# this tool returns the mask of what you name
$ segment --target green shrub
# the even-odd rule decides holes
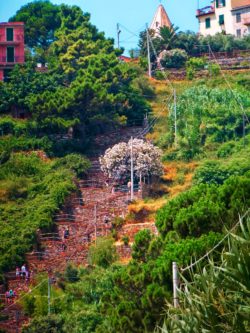
[[[220,73],[220,67],[217,63],[213,64],[215,63],[210,63],[208,66],[208,70],[210,74],[210,75],[215,77],[219,75]]]
[[[154,76],[155,74],[155,78],[158,80],[165,80],[165,76],[163,72],[160,70],[156,70]]]
[[[226,180],[222,186],[201,184],[192,188],[188,191],[171,200],[161,209],[157,212],[156,223],[158,229],[164,237],[171,231],[176,231],[182,237],[197,237],[210,231],[221,232],[224,227],[229,227],[234,223],[240,213],[245,211],[249,207],[250,201],[250,180],[246,172],[245,176],[233,176]]]
[[[96,244],[91,246],[89,250],[88,256],[88,260],[91,265],[96,265],[105,268],[109,267],[110,265],[116,261],[118,257],[116,252],[116,248],[115,248],[113,239],[109,238],[105,237],[107,238],[97,238],[96,243]]]
[[[200,167],[196,169],[193,179],[194,183],[197,184],[203,183],[206,184],[217,184],[222,185],[229,177],[233,176],[237,176],[244,175],[250,168],[248,158],[242,158],[236,158],[231,161],[227,163],[223,163],[216,161],[211,160],[204,163]]]
[[[64,167],[64,168],[72,170],[76,175],[77,177],[81,177],[86,174],[87,170],[89,169],[91,165],[89,160],[82,156],[77,154],[69,154],[64,157],[57,160],[54,165],[55,168]]]
[[[195,70],[193,68],[189,67],[186,69],[186,71],[187,79],[191,81],[191,79],[192,81],[195,75]]]
[[[123,241],[125,246],[127,246],[129,243],[129,237],[127,236],[123,236],[122,238],[122,242]]]
[[[0,211],[1,215],[0,226],[1,231],[0,236],[1,249],[0,250],[0,273],[9,270],[14,267],[23,263],[25,253],[31,250],[36,241],[36,230],[39,228],[50,231],[53,227],[55,214],[64,203],[66,198],[71,192],[75,190],[75,186],[73,181],[74,175],[72,171],[62,167],[56,169],[52,163],[46,163],[40,160],[35,154],[27,155],[19,153],[17,154],[12,154],[9,160],[1,166],[0,177]]]
[[[235,142],[227,142],[223,144],[222,144],[217,151],[217,157],[222,158],[228,157],[228,156],[232,155],[235,149],[235,144],[236,146]]]
[[[207,63],[205,58],[190,58],[186,63],[186,67],[191,69],[195,71],[201,70],[205,68],[206,64]]]
[[[164,55],[162,60],[161,61],[162,66],[166,68],[180,68],[184,66],[188,57],[188,56],[185,50],[179,49],[173,49],[169,51],[164,51]]]

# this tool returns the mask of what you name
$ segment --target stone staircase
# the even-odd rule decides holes
[[[48,273],[49,276],[53,276],[57,272],[63,272],[69,263],[76,265],[86,265],[88,262],[88,249],[90,245],[94,243],[97,237],[108,235],[112,228],[112,220],[118,216],[124,217],[127,213],[127,207],[128,193],[120,189],[115,192],[107,184],[105,177],[100,168],[98,156],[91,156],[92,166],[88,173],[88,178],[78,182],[78,194],[73,195],[66,201],[64,206],[61,210],[55,217],[55,228],[53,232],[45,233],[39,230],[37,231],[38,247],[31,252],[26,254],[26,262],[29,272],[31,272],[31,280],[29,286],[24,280],[15,280],[15,273],[6,277],[8,282],[8,289],[12,289],[16,291],[18,300],[19,295],[28,292],[38,273]],[[4,321],[0,321],[0,329],[4,329],[7,332],[19,332],[21,327],[28,319],[22,313],[20,305],[14,303],[5,305],[2,313],[8,315],[8,319]],[[96,149],[99,155],[104,153],[107,148],[121,141],[127,141],[132,137],[141,132],[142,128],[135,128],[123,129],[118,133],[112,133],[108,135],[97,137],[95,141]],[[150,228],[156,233],[153,225],[132,225],[124,226],[120,236],[129,234],[130,239],[133,240],[135,233],[145,228]],[[131,246],[119,245],[117,250],[123,260],[131,258]],[[69,230],[69,237],[64,240],[64,230],[67,226]]]

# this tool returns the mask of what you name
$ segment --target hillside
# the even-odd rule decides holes
[[[249,36],[240,39],[221,34],[211,37],[204,37],[191,33],[178,32],[176,27],[160,29],[161,38],[149,36],[158,54],[165,53],[159,64],[153,53],[152,60],[153,79],[146,74],[146,33],[140,33],[140,58],[127,64],[120,60],[121,50],[91,23],[90,16],[76,6],[54,5],[48,1],[36,1],[23,6],[11,19],[15,21],[24,20],[26,25],[26,63],[14,67],[6,81],[0,83],[0,332],[13,332],[132,333],[157,332],[179,333],[222,332],[248,333],[250,328],[249,254],[250,244],[249,227],[250,187],[250,73],[248,55]],[[216,61],[206,56],[198,56],[195,44],[200,42],[201,52],[205,52],[208,42],[214,50],[236,54],[233,64],[220,67],[224,60]],[[178,268],[178,291],[174,303],[179,302],[178,308],[173,306],[173,262]],[[38,61],[44,65],[42,72],[35,66]]]

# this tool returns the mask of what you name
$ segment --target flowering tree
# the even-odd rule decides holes
[[[148,178],[152,176],[159,176],[162,174],[161,153],[160,149],[151,144],[140,139],[132,139],[128,143],[122,142],[108,149],[102,157],[100,157],[100,162],[102,171],[110,178],[114,179],[116,181],[125,181],[130,178],[131,166],[131,155],[133,156],[134,174],[135,180],[139,180],[141,178]]]

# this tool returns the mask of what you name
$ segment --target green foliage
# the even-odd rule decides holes
[[[24,254],[29,251],[36,240],[36,230],[39,228],[46,230],[50,230],[53,226],[53,217],[63,204],[66,198],[75,188],[73,180],[74,178],[75,166],[64,166],[64,162],[60,165],[59,160],[57,168],[54,162],[50,163],[43,162],[34,154],[23,154],[19,153],[10,155],[10,159],[1,166],[0,177],[0,206],[1,220],[0,225],[1,229],[0,242],[0,273],[23,263]],[[85,173],[84,166],[87,167],[88,164],[84,158],[81,167],[81,171]]]
[[[191,58],[186,62],[186,66],[189,68],[190,67],[195,70],[200,70],[204,69],[204,68],[206,64],[207,63],[205,58]]]
[[[187,77],[190,81],[191,80],[194,78],[195,72],[196,72],[205,68],[206,64],[207,63],[205,58],[190,58],[186,63],[186,71]]]
[[[149,230],[147,229],[145,229],[136,234],[134,242],[132,249],[133,250],[132,254],[132,258],[137,261],[140,262],[145,262],[147,257],[147,250],[152,239],[152,236]]]
[[[14,110],[23,110],[31,117],[27,124],[35,124],[35,135],[43,136],[53,134],[67,134],[69,129],[73,128],[74,139],[79,138],[82,146],[88,137],[105,130],[116,125],[124,124],[126,120],[131,121],[135,120],[141,125],[145,113],[151,109],[145,99],[142,92],[152,95],[153,91],[138,77],[138,69],[119,62],[118,57],[120,50],[115,49],[113,40],[105,38],[104,34],[99,32],[90,22],[90,14],[84,14],[79,7],[63,5],[56,6],[47,1],[38,1],[22,7],[14,19],[23,19],[27,24],[27,38],[31,47],[35,49],[35,59],[31,54],[25,65],[15,67],[11,74],[9,83],[0,84],[0,93],[2,97],[0,104],[0,112],[8,113]],[[39,57],[48,63],[49,72],[36,72],[35,63]],[[27,134],[27,129],[25,126],[18,131]]]
[[[122,237],[122,241],[123,241],[125,246],[129,245],[129,237],[126,235]]]
[[[228,156],[232,155],[232,154],[235,150],[236,143],[234,141],[230,141],[225,143],[221,145],[220,145],[219,149],[217,151],[217,157],[222,158],[228,157]]]
[[[43,0],[41,1],[31,2],[21,7],[14,16],[9,19],[10,22],[25,22],[25,42],[30,48],[39,47],[46,48],[52,43],[55,38],[55,31],[59,28],[61,23],[60,12],[60,7],[53,4],[49,1]]]
[[[215,77],[219,75],[220,73],[220,68],[219,64],[215,64],[211,63],[208,66],[208,70],[210,74],[210,75]]]
[[[199,183],[210,184],[222,184],[231,176],[239,176],[245,173],[250,170],[248,158],[242,158],[235,158],[230,162],[224,162],[224,163],[217,161],[210,160],[203,163],[200,167],[196,169],[195,174],[193,179],[195,184],[201,184]]]
[[[178,146],[176,153],[177,158],[189,160],[199,154],[212,143],[223,143],[241,138],[243,133],[242,124],[242,111],[239,102],[239,100],[248,116],[249,110],[249,94],[247,91],[237,90],[231,91],[227,89],[219,88],[209,88],[204,85],[199,85],[188,89],[178,96],[177,110]],[[174,141],[174,112],[171,112],[168,125],[168,134],[165,141],[165,146],[172,148]],[[245,129],[248,133],[248,128]]]
[[[221,232],[224,227],[230,227],[236,221],[239,212],[244,212],[249,205],[250,189],[250,182],[247,176],[229,178],[222,186],[210,185],[201,184],[182,194],[168,202],[164,207],[157,212],[156,224],[161,234],[165,237],[169,231],[175,230],[181,237],[198,236],[210,231]]]
[[[172,50],[164,52],[163,58],[161,61],[162,66],[166,68],[180,68],[184,66],[188,57],[188,56],[185,50],[177,49],[172,49]]]
[[[193,332],[195,333],[208,331],[225,333],[226,332],[234,332],[241,333],[248,332],[250,327],[250,318],[249,275],[250,225],[248,218],[241,225],[241,230],[231,235],[229,239],[229,246],[222,251],[222,256],[220,261],[217,265],[212,261],[202,270],[195,274],[191,271],[191,282],[184,279],[186,287],[184,292],[179,292],[180,302],[181,306],[177,309],[173,309],[168,303],[168,316],[165,323],[165,326],[161,332],[168,333],[172,332],[179,333]]]
[[[81,177],[86,174],[86,172],[90,167],[91,165],[89,160],[80,155],[76,154],[69,154],[64,157],[57,160],[54,165],[55,168],[63,167],[64,168],[69,169],[75,172],[76,176],[80,178]]]
[[[50,333],[62,333],[66,332],[63,328],[64,320],[58,316],[54,315],[49,315],[51,316],[41,316],[33,319],[30,324],[22,329],[22,333],[35,333],[39,332]]]
[[[73,283],[76,283],[80,279],[78,275],[78,270],[70,264],[68,264],[65,271],[65,277],[66,281]]]
[[[165,78],[165,76],[163,72],[159,70],[156,70],[154,75],[157,80],[164,80]]]
[[[105,237],[107,238],[99,238],[96,240],[96,244],[91,246],[89,250],[89,256],[88,260],[91,265],[96,265],[105,268],[109,267],[110,265],[116,261],[118,257],[116,251],[114,244],[113,238],[109,238]]]
[[[133,260],[125,267],[117,272],[113,277],[114,288],[103,296],[101,305],[102,311],[106,318],[103,324],[99,326],[98,332],[104,331],[105,327],[109,327],[109,332],[152,332],[156,324],[160,324],[164,318],[164,313],[162,310],[165,305],[166,299],[170,298],[172,286],[171,281],[171,272],[172,262],[177,260],[180,266],[190,262],[190,258],[202,255],[217,242],[221,239],[221,235],[212,233],[203,236],[199,239],[191,239],[163,244],[160,239],[153,239],[151,243],[149,240],[153,238],[148,232],[144,232],[138,237],[141,239],[146,237],[146,243],[140,248],[146,252],[146,261]]]

